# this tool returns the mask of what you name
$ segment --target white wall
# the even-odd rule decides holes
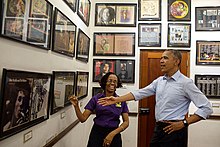
[[[1,52],[0,57],[0,80],[1,82],[2,70],[4,68],[50,73],[54,70],[72,70],[90,71],[89,84],[89,96],[81,101],[81,110],[84,107],[91,95],[92,86],[98,86],[98,84],[92,82],[92,60],[98,58],[112,58],[110,57],[92,57],[93,45],[93,32],[136,32],[136,44],[135,57],[124,57],[127,59],[135,59],[135,84],[125,84],[122,89],[117,90],[118,94],[123,94],[134,89],[138,89],[139,81],[139,59],[140,49],[154,49],[149,47],[141,48],[137,47],[138,35],[138,28],[130,27],[123,28],[121,27],[94,27],[95,5],[96,2],[103,2],[103,0],[91,0],[92,4],[90,24],[88,29],[76,14],[72,12],[64,2],[56,0],[49,0],[53,5],[57,7],[73,21],[79,29],[80,28],[91,38],[89,63],[87,64],[78,61],[74,58],[67,57],[53,52],[40,49],[12,41],[0,37],[0,48]],[[48,120],[1,141],[0,142],[1,147],[5,146],[10,147],[18,146],[29,147],[29,146],[36,147],[43,146],[47,140],[52,138],[73,122],[77,118],[71,105],[60,112],[50,116]],[[220,32],[195,32],[195,26],[194,22],[195,18],[195,7],[202,6],[215,6],[219,4],[220,0],[192,0],[191,17],[192,32],[191,39],[191,47],[185,50],[190,50],[191,54],[190,61],[190,76],[193,80],[195,74],[220,74],[220,66],[201,66],[195,65],[196,57],[196,40],[220,40]],[[218,147],[220,143],[219,136],[220,124],[218,120],[211,120],[210,119],[191,125],[189,128],[189,147],[205,146]],[[78,125],[54,146],[57,147],[66,147],[70,146],[85,147],[87,142],[90,130],[93,122],[91,117],[86,123]],[[135,147],[137,144],[137,131],[138,119],[133,115],[130,119],[130,126],[122,133],[123,143],[123,147]],[[162,23],[162,45],[159,49],[167,49],[167,0],[162,0],[162,20],[159,22]],[[31,130],[33,133],[33,138],[23,144],[23,135]],[[129,107],[131,112],[137,112],[137,102],[129,102]],[[126,0],[126,3],[137,3],[139,0]],[[115,2],[120,2],[117,0],[105,0],[106,3]],[[60,117],[62,112],[67,116],[62,119]],[[192,114],[194,110],[192,106],[190,109]],[[119,59],[122,57],[114,57],[114,59]],[[217,99],[215,103],[219,102]]]

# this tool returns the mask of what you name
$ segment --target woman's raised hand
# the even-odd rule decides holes
[[[69,99],[73,106],[78,106],[78,98],[75,96],[73,95],[69,97]]]

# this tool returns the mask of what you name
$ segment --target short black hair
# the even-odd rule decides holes
[[[101,78],[100,83],[101,88],[105,91],[107,80],[109,76],[113,74],[114,75],[116,75],[118,83],[117,82],[117,87],[115,88],[119,88],[122,87],[122,83],[119,77],[118,78],[118,74],[117,76],[116,74],[112,72],[109,72],[107,73]]]
[[[164,51],[169,51],[173,54],[174,58],[178,59],[180,61],[178,65],[179,66],[180,66],[182,58],[181,52],[178,50],[171,49],[168,49]]]

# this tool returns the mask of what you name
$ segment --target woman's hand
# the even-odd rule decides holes
[[[113,132],[110,132],[106,137],[104,140],[103,145],[105,147],[109,147],[115,135]]]
[[[73,95],[69,97],[70,102],[71,102],[74,107],[77,106],[78,106],[78,98],[75,96]]]

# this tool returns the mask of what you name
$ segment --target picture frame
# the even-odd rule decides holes
[[[103,89],[100,87],[92,87],[92,96],[94,96],[98,94],[103,92]]]
[[[18,133],[24,130],[40,123],[48,119],[49,117],[49,107],[51,84],[51,80],[52,76],[51,74],[34,72],[24,71],[9,69],[4,68],[2,78],[2,90],[0,102],[0,111],[2,115],[0,117],[0,138],[3,139]]]
[[[63,0],[73,12],[77,12],[76,11],[77,0]]]
[[[160,21],[161,19],[161,0],[138,0],[138,20],[141,21],[147,20],[148,21]]]
[[[220,97],[220,75],[197,75],[196,73],[195,78],[195,83],[198,88],[205,94],[207,98],[212,99],[219,99]]]
[[[220,6],[217,7],[215,6],[211,7],[195,7],[195,30],[198,31],[220,31]]]
[[[76,55],[76,59],[81,61],[87,63],[89,59],[89,52],[90,42],[90,38],[80,29],[79,28],[77,39],[77,44]]]
[[[65,15],[59,10],[56,8],[55,7],[54,20],[53,37],[52,51],[71,57],[74,57],[75,55],[75,51],[76,33],[77,26]]]
[[[168,21],[191,21],[191,0],[168,0]]]
[[[95,26],[107,26],[126,27],[135,27],[136,25],[136,16],[137,4],[128,3],[124,4],[108,3],[96,3],[95,8]]]
[[[28,1],[22,0],[18,1],[8,0],[3,0],[1,3],[1,10],[2,10],[0,15],[2,16],[0,28],[0,36],[11,40],[20,42],[26,44],[38,47],[43,49],[50,50],[51,44],[51,37],[52,17],[53,7],[51,3],[46,0],[31,0],[27,2]]]
[[[94,45],[93,56],[135,56],[135,33],[103,33],[105,32],[100,33],[96,32],[95,34],[94,32]]]
[[[112,72],[119,76],[120,80],[121,78],[122,83],[134,83],[135,79],[134,81],[135,74],[134,70],[135,64],[135,60],[125,59],[122,60],[118,59],[93,59],[93,82],[100,82],[101,78],[107,73],[110,72]]]
[[[159,23],[139,23],[138,26],[138,46],[143,47],[160,47],[161,45],[161,24]]]
[[[196,43],[196,64],[199,65],[220,65],[220,41],[211,41],[197,40]]]
[[[88,84],[89,76],[89,72],[77,71],[76,82],[75,94],[79,100],[85,98],[88,94]]]
[[[76,77],[75,76],[75,72],[69,71],[53,71],[53,78],[52,91],[51,108],[51,114],[53,114],[70,105],[71,105],[71,103],[68,99],[70,96],[75,94],[75,81]]]
[[[179,23],[169,23],[168,26],[168,37],[167,42],[168,40],[167,45],[169,47],[190,47],[191,43],[191,24],[181,23],[177,24]]]
[[[77,13],[80,18],[85,24],[87,26],[89,26],[90,16],[91,3],[90,0],[78,0],[78,9]]]

